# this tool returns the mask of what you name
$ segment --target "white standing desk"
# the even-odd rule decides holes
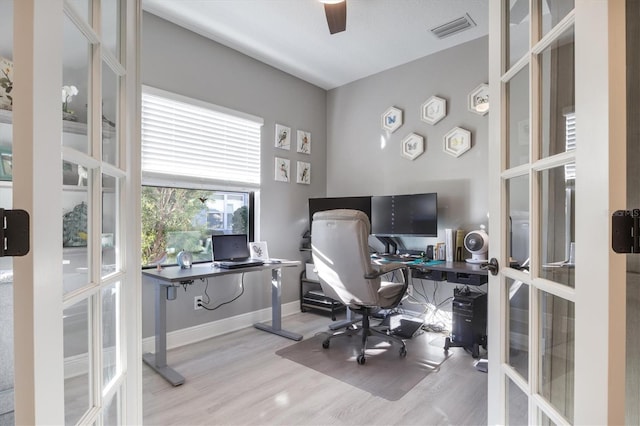
[[[167,333],[166,326],[166,300],[174,300],[177,296],[177,286],[191,284],[198,279],[214,278],[218,276],[272,270],[271,284],[272,292],[272,318],[271,325],[260,323],[253,324],[255,328],[298,341],[302,339],[302,335],[284,330],[281,326],[282,319],[281,306],[281,286],[282,268],[300,265],[300,261],[292,261],[282,260],[278,263],[268,263],[260,266],[232,269],[224,269],[216,267],[211,263],[194,264],[192,268],[182,269],[177,266],[166,267],[161,269],[143,269],[142,274],[153,279],[156,286],[155,313],[155,353],[147,353],[143,355],[143,361],[174,386],[184,384],[184,377],[167,365],[166,356]]]

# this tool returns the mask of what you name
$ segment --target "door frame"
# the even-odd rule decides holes
[[[625,393],[625,338],[626,268],[624,256],[614,254],[611,248],[611,213],[626,206],[626,120],[625,29],[625,1],[593,1],[575,0],[575,90],[576,136],[578,143],[576,150],[576,207],[575,222],[576,259],[574,300],[575,306],[575,370],[574,423],[579,424],[623,424]],[[489,6],[489,73],[491,108],[489,119],[489,178],[490,244],[489,257],[496,257],[504,269],[508,262],[507,244],[508,230],[505,201],[507,196],[502,174],[506,164],[507,100],[504,85],[501,80],[505,67],[503,56],[507,44],[502,27],[509,1],[490,1]],[[503,272],[489,279],[488,324],[489,335],[488,424],[507,424],[506,362],[507,358],[507,318],[508,300]],[[532,197],[530,231],[530,246],[533,257],[540,219],[534,217],[536,200]],[[543,398],[533,390],[529,395],[529,422],[537,422],[537,407],[544,404]],[[529,356],[535,359],[538,348],[535,331],[530,339]],[[537,10],[538,1],[530,0],[530,10]],[[539,307],[533,299],[529,304],[532,311]],[[537,377],[532,377],[532,388],[536,387]],[[538,313],[532,312],[533,325]]]
[[[64,424],[63,291],[62,213],[61,189],[62,177],[61,161],[50,161],[62,158],[62,146],[52,135],[62,135],[62,122],[60,114],[60,91],[62,76],[64,0],[15,0],[14,5],[14,77],[13,140],[19,142],[13,143],[13,208],[26,210],[30,215],[30,253],[14,259],[14,306],[19,308],[14,310],[15,396],[15,424]],[[142,9],[140,0],[126,0],[122,4],[125,9],[122,38],[126,47],[122,60],[128,71],[120,90],[125,99],[120,106],[124,112],[121,122],[123,168],[128,176],[123,180],[120,213],[123,219],[120,257],[122,264],[122,369],[124,376],[119,397],[119,423],[142,424],[142,417],[140,267],[140,221],[125,219],[140,217],[140,168],[139,121],[140,87],[139,52]],[[97,425],[103,422],[98,412]]]

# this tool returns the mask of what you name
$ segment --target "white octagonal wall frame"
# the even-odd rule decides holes
[[[424,152],[424,138],[416,133],[411,133],[404,138],[401,143],[402,149],[401,153],[402,157],[410,160],[414,160]]]
[[[444,144],[443,151],[455,157],[458,157],[463,154],[471,148],[471,134],[469,131],[459,127],[455,127],[448,132],[444,137]]]
[[[392,133],[400,127],[403,123],[403,111],[395,107],[390,107],[383,113],[382,118],[382,128]]]
[[[488,84],[481,84],[468,94],[468,110],[472,112],[480,115],[484,115],[488,113],[489,109],[489,88]]]
[[[432,96],[422,104],[421,111],[421,120],[429,124],[434,125],[446,116],[446,100],[436,96]]]

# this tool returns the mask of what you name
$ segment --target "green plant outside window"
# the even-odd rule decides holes
[[[211,234],[234,234],[243,233],[249,235],[249,192],[216,191],[169,187],[142,186],[142,266],[177,264],[176,255],[183,250],[191,252],[194,262],[210,261],[212,257]]]

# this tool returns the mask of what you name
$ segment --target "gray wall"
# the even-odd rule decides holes
[[[402,194],[438,191],[440,237],[405,239],[406,246],[424,249],[426,244],[444,240],[444,227],[474,229],[487,222],[487,116],[480,116],[467,111],[467,95],[479,84],[487,82],[487,39],[483,38],[366,78],[328,92],[145,12],[142,35],[142,80],[144,84],[259,116],[264,118],[262,159],[261,210],[260,217],[261,239],[268,242],[270,256],[306,260],[308,255],[299,251],[301,236],[307,228],[307,199],[311,197]],[[240,299],[213,312],[193,311],[193,296],[203,294],[206,283],[200,282],[179,292],[178,298],[167,305],[169,331],[270,307],[270,290],[260,283],[265,278],[249,273],[245,279],[245,293]],[[282,151],[273,147],[275,122],[312,133],[311,156]],[[273,177],[275,155],[291,159],[293,169],[296,160],[312,162],[312,185],[274,182]],[[457,159],[443,152],[442,137],[456,125],[472,132],[472,149]],[[420,121],[420,106],[433,94],[447,99],[447,116],[434,126]],[[426,137],[426,152],[412,162],[400,157],[400,140],[411,131]],[[229,299],[239,292],[239,281],[234,278],[211,280],[208,291],[216,303]],[[154,287],[150,281],[143,281],[143,336],[153,335],[153,307]],[[404,125],[390,135],[381,130],[381,115],[390,105],[404,110]],[[298,300],[298,268],[284,272],[283,303]],[[442,299],[451,292],[451,287],[445,287]]]
[[[426,57],[329,91],[327,101],[327,196],[383,195],[438,192],[439,233],[437,238],[404,238],[403,242],[408,249],[425,250],[426,245],[445,240],[444,228],[471,230],[487,224],[488,202],[488,191],[487,187],[488,115],[482,116],[468,111],[468,94],[480,84],[488,82],[488,39],[484,37]],[[431,304],[443,303],[439,309],[446,319],[452,304],[446,300],[453,295],[454,284],[413,280],[417,292],[426,294]],[[443,151],[443,136],[454,127],[462,127],[472,133],[472,148],[456,159]],[[433,126],[420,120],[421,106],[432,94],[447,100],[447,116]],[[425,153],[412,161],[401,158],[401,140],[412,132],[425,137]],[[403,109],[404,124],[391,135],[381,128],[381,115],[391,106]],[[427,323],[443,325],[441,312],[435,317],[427,316]],[[422,312],[421,307],[405,302],[405,308]],[[372,237],[369,241],[374,248],[381,249]]]
[[[488,115],[480,116],[467,110],[467,95],[480,84],[488,81],[488,45],[485,37],[409,63],[332,90],[327,93],[327,192],[329,196],[372,195],[383,195],[437,192],[439,207],[439,241],[444,241],[444,228],[476,229],[481,224],[487,224],[488,201],[487,184]],[[472,133],[472,149],[457,158],[453,157],[443,151],[443,136],[454,127],[462,127]],[[447,116],[433,126],[420,120],[421,106],[432,94],[447,100]],[[401,158],[401,140],[413,131],[425,138],[425,153],[412,161]],[[381,129],[381,116],[391,105],[403,110],[404,124],[391,135]],[[425,239],[419,239],[410,244],[424,250]]]
[[[299,250],[302,236],[307,227],[307,198],[325,196],[326,190],[326,91],[150,14],[144,13],[143,20],[141,55],[141,78],[143,84],[258,116],[264,119],[262,138],[260,239],[268,242],[269,256],[302,260],[304,256]],[[169,331],[183,328],[271,306],[270,291],[258,274],[247,274],[245,294],[236,301],[213,312],[193,311],[193,297],[203,293],[205,284],[200,282],[184,291],[180,290],[178,298],[167,305]],[[311,155],[297,154],[294,146],[290,152],[274,148],[274,128],[276,122],[291,127],[293,134],[299,129],[311,132]],[[274,159],[275,155],[290,159],[294,172],[296,160],[311,162],[311,185],[274,182]],[[209,293],[215,303],[227,300],[237,294],[239,283],[236,277],[209,283]],[[153,335],[153,284],[143,280],[143,337]],[[283,303],[298,300],[299,268],[285,268],[283,275]]]

